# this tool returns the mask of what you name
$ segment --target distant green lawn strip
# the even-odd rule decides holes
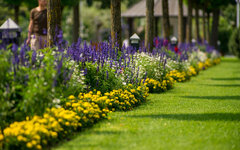
[[[176,84],[174,89],[161,94],[151,94],[149,97],[150,101],[136,108],[132,111],[124,112],[115,112],[110,115],[112,119],[103,121],[84,131],[77,134],[72,140],[61,143],[53,149],[60,150],[87,150],[91,149],[95,150],[110,149],[116,150],[120,149],[127,150],[158,150],[160,149],[167,150],[171,149],[176,150],[201,149],[212,150],[227,150],[231,149],[240,150],[240,61],[233,58],[226,58],[218,65],[200,73],[197,77],[193,77],[190,82]]]

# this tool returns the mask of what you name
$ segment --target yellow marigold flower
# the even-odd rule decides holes
[[[102,117],[105,117],[106,115],[107,114],[102,114]]]
[[[137,89],[139,92],[141,89],[140,85]]]
[[[137,91],[134,89],[129,90],[133,93],[135,93]]]
[[[41,145],[37,145],[36,148],[39,150],[43,149],[42,148]]]
[[[31,147],[33,146],[31,142],[29,142],[25,145],[29,148],[33,148]]]
[[[108,93],[104,93],[105,96],[107,96],[111,94],[107,92]]]
[[[64,121],[60,118],[59,117],[58,122],[62,123],[60,122],[62,122]]]
[[[57,132],[51,132],[51,136],[55,138],[58,136]]]
[[[32,143],[32,145],[36,145],[37,143],[38,142],[34,140],[30,143]]]
[[[73,95],[71,95],[67,98],[71,100],[76,98],[75,97],[74,95]]]
[[[24,137],[20,135],[18,136],[17,137],[18,142],[19,141],[23,141],[23,139]],[[1,141],[1,140],[0,139],[0,141]]]
[[[71,106],[71,104],[72,103],[68,102],[67,101],[66,106]]]
[[[40,140],[42,138],[38,135],[35,135],[33,138],[33,139]]]

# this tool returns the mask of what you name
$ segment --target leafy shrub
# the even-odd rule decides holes
[[[223,56],[227,54],[228,53],[228,49],[229,37],[231,36],[232,30],[225,28],[219,28],[219,39],[221,42],[219,49],[220,52]]]
[[[96,63],[88,62],[90,63],[86,63],[85,70],[85,75],[87,87],[88,89],[86,90],[93,90],[95,89],[102,92],[103,93],[110,91],[111,91],[114,89],[119,89],[123,86],[122,82],[123,81],[118,79],[116,73],[116,70],[110,68],[107,63],[104,65],[99,65]],[[82,63],[80,66],[83,65]]]
[[[239,58],[240,58],[240,27],[239,29],[235,29],[232,33],[231,37],[230,38],[228,46],[230,51],[236,56]]]

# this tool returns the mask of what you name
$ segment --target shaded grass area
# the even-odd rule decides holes
[[[236,59],[223,59],[221,64],[208,70],[202,72],[197,77],[193,77],[190,82],[182,83],[177,83],[174,89],[161,94],[151,94],[148,102],[138,107],[132,111],[124,112],[115,112],[110,115],[112,119],[103,121],[84,131],[79,133],[75,136],[70,141],[66,141],[54,148],[58,150],[77,150],[82,149],[86,150],[91,149],[97,150],[108,149],[131,149],[138,150],[161,149],[165,150],[174,149],[182,150],[195,149],[218,150],[240,149],[240,65],[240,61]]]

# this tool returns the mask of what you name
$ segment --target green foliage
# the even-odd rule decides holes
[[[115,72],[115,70],[110,68],[108,65],[101,66],[97,66],[97,64],[89,63],[86,64],[87,71],[86,78],[86,83],[89,89],[87,90],[93,90],[95,89],[102,92],[103,93],[111,91],[115,89],[120,89],[122,86],[122,81],[117,78]]]
[[[12,54],[10,49],[6,51],[0,50],[0,70],[1,68],[0,77],[0,116],[1,118],[0,123],[1,127],[5,127],[10,123],[14,121],[19,121],[24,120],[26,116],[41,115],[45,112],[46,108],[50,108],[54,106],[58,106],[62,97],[67,97],[71,94],[77,94],[84,91],[85,85],[83,75],[78,69],[74,69],[78,66],[71,61],[67,61],[66,58],[62,60],[61,54],[53,51],[53,49],[46,49],[42,50],[44,57],[37,55],[36,61],[32,62],[32,55],[33,51],[28,52],[29,65],[23,65],[13,66],[12,62]],[[61,69],[59,71],[58,67],[61,60],[63,61]]]
[[[219,40],[221,43],[220,47],[218,48],[220,52],[223,56],[228,53],[228,48],[229,38],[231,35],[232,31],[231,29],[223,28],[219,28]]]
[[[231,24],[229,25],[233,26],[237,23],[235,23],[236,21],[236,5],[235,4],[233,5],[234,4],[229,4],[228,6],[223,9],[222,15],[228,24],[228,25]]]
[[[230,51],[231,52],[236,56],[239,58],[240,58],[240,27],[239,29],[235,29],[232,33],[231,37],[230,38],[228,46]]]
[[[1,102],[0,109],[0,129],[5,126],[6,126],[7,122],[7,115],[10,113],[12,113],[11,108],[14,104],[14,99],[12,102],[10,98],[9,100],[10,95],[10,91],[9,87],[8,82],[12,80],[12,74],[8,74],[9,68],[10,68],[10,64],[8,63],[9,53],[6,52],[5,55],[2,55],[2,53],[4,52],[0,51],[0,70],[0,104]]]

